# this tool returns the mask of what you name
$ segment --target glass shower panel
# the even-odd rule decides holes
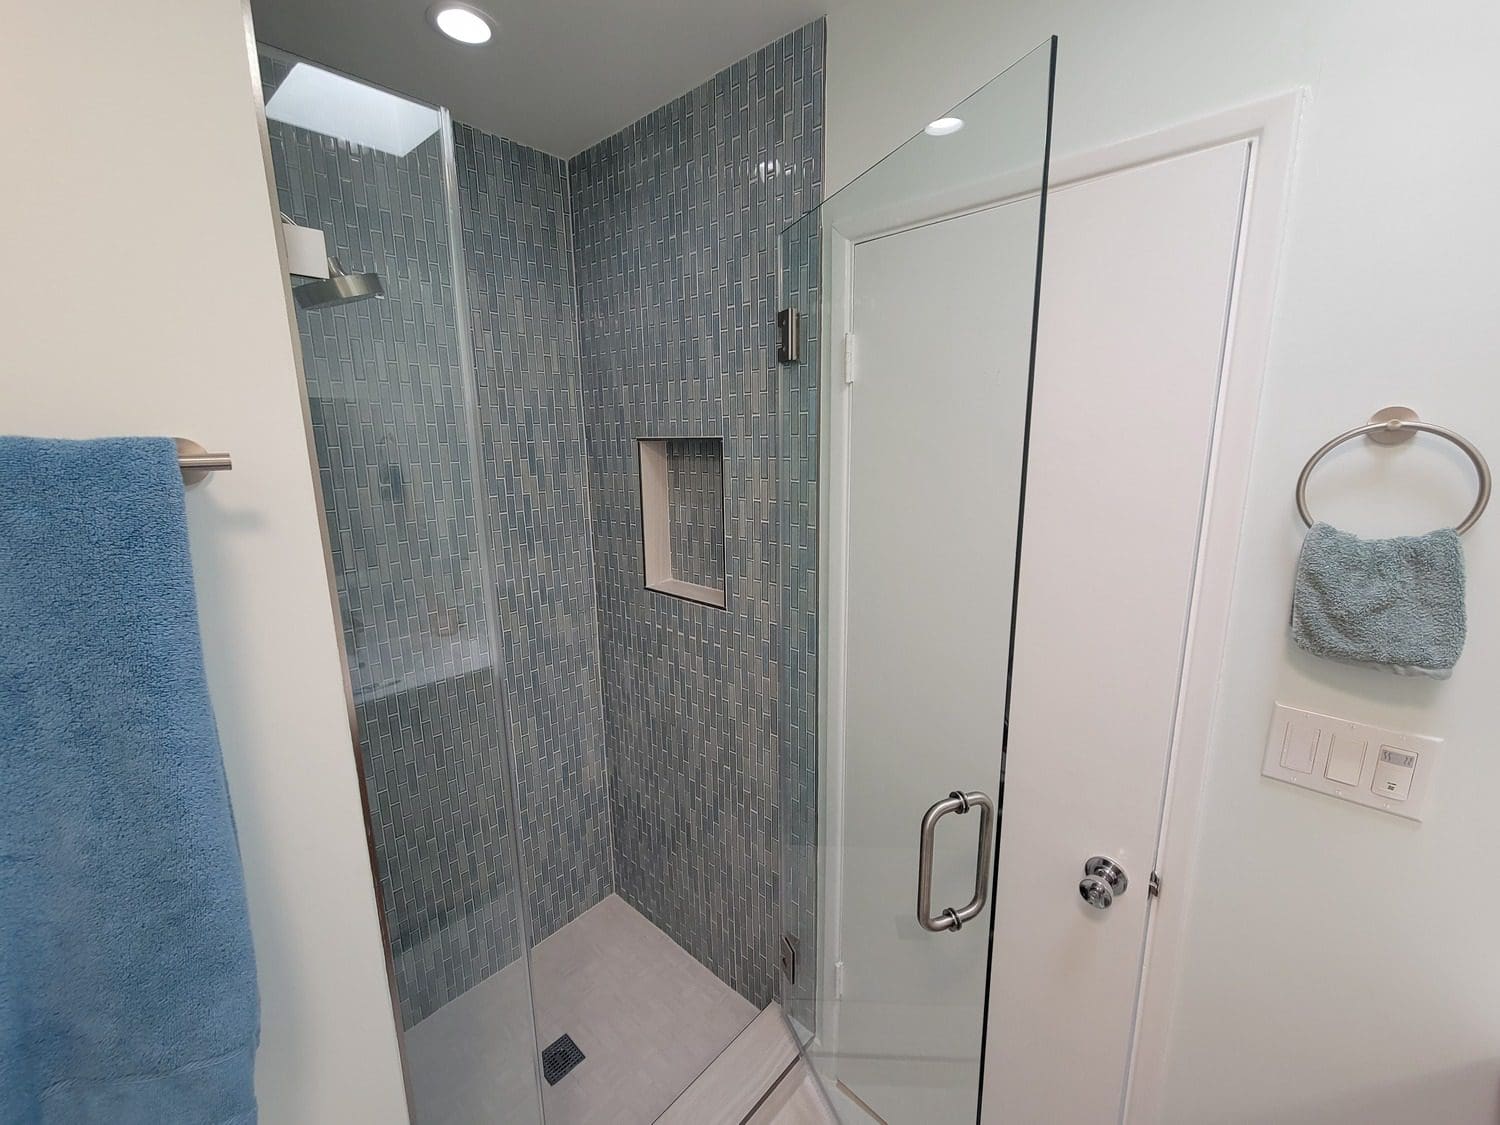
[[[310,420],[352,692],[359,760],[387,946],[416,1122],[541,1121],[516,809],[499,675],[492,569],[487,550],[472,371],[455,214],[451,125],[445,114],[263,47],[261,63],[278,200],[284,219],[327,247],[297,268],[314,271],[326,255],[330,278],[293,278]]]
[[[871,1113],[894,1125],[938,1119],[975,1121],[979,1110],[991,927],[1019,923],[991,904],[1002,797],[1013,590],[1018,553],[1056,43],[1049,41],[781,233],[781,306],[800,313],[801,359],[780,366],[777,439],[783,681],[780,703],[783,922],[796,965],[783,984],[783,1006],[834,1106],[850,1121]]]

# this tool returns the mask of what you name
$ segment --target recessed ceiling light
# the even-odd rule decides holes
[[[442,34],[461,43],[472,45],[484,44],[492,38],[494,31],[494,22],[487,14],[466,4],[445,2],[433,5],[428,11],[429,22]]]
[[[925,126],[924,132],[932,136],[945,136],[957,132],[964,126],[964,122],[961,118],[949,116],[934,120]]]

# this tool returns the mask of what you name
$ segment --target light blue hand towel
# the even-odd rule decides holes
[[[1307,531],[1299,557],[1293,593],[1292,632],[1296,644],[1315,655],[1340,661],[1381,667],[1400,674],[1448,678],[1462,651],[1466,632],[1464,557],[1457,532],[1449,528],[1420,536],[1366,540],[1319,522]]]
[[[258,1002],[242,871],[202,660],[180,477],[171,440],[128,438],[79,443],[0,437],[0,1120],[10,1125],[195,1125],[254,1122],[253,1060],[258,1038]]]

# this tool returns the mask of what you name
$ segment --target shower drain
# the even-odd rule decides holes
[[[555,1085],[586,1057],[569,1034],[564,1034],[544,1049],[542,1053],[543,1075],[549,1085]]]

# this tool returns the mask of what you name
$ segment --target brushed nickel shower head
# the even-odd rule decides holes
[[[379,275],[373,272],[347,273],[335,256],[328,259],[330,276],[326,279],[312,281],[294,287],[293,291],[299,306],[305,309],[331,307],[371,297],[382,298],[384,294],[383,284]]]

